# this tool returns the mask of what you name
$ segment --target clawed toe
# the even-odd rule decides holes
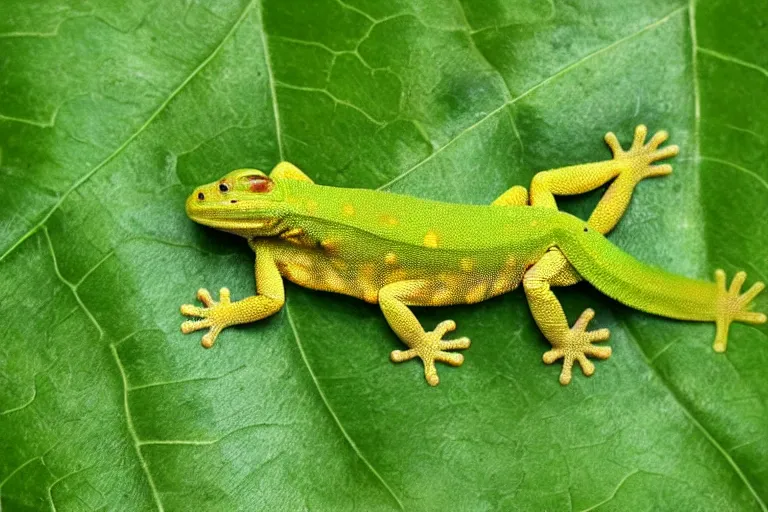
[[[588,323],[596,316],[594,310],[586,309],[577,320],[563,340],[553,342],[553,348],[542,355],[543,363],[550,364],[562,359],[563,365],[559,380],[562,385],[568,385],[572,379],[572,370],[574,362],[578,363],[586,377],[595,373],[595,366],[587,357],[594,357],[600,359],[608,359],[612,352],[610,347],[595,346],[591,343],[608,340],[611,332],[605,328],[587,332]]]
[[[464,361],[464,357],[462,354],[442,351],[438,351],[435,355],[434,360],[444,362],[453,366],[461,366]]]
[[[679,154],[679,146],[675,145],[671,145],[656,151],[653,154],[654,160],[661,160],[675,156]]]
[[[609,358],[612,354],[612,347],[597,346],[593,346],[589,346],[584,349],[584,354],[588,356],[593,357],[604,360]],[[603,341],[608,339],[608,337],[600,340],[592,340],[595,341]]]
[[[460,350],[469,348],[471,342],[468,338],[464,337],[453,340],[442,340],[443,335],[456,329],[456,323],[450,319],[439,323],[433,331],[423,333],[417,340],[406,340],[411,347],[407,350],[395,350],[390,353],[390,359],[394,362],[398,363],[419,357],[423,362],[424,366],[425,378],[431,386],[436,386],[439,382],[435,362],[439,361],[454,366],[460,366],[464,361],[464,357],[461,353],[448,352],[452,350]]]
[[[181,328],[182,333],[187,334],[199,330],[210,327],[211,323],[209,319],[202,319],[204,320],[190,321],[186,321],[182,323]]]
[[[669,133],[665,130],[660,130],[654,134],[650,140],[646,145],[647,148],[652,149],[656,149],[664,142],[669,139]]]
[[[560,359],[564,357],[564,352],[560,349],[551,349],[543,354],[542,359],[547,364],[551,364]]]
[[[197,291],[197,297],[207,308],[215,304],[215,302],[210,293],[207,289],[202,288]]]
[[[646,126],[642,124],[636,126],[635,131],[633,142],[631,149],[637,149],[643,147],[643,144],[647,135],[647,131],[648,131]]]
[[[189,304],[185,304],[181,306],[180,310],[183,315],[188,316],[205,317],[205,309]]]
[[[449,350],[468,349],[471,343],[469,338],[464,337],[453,340],[444,340],[440,341],[439,345],[439,349],[444,350]]]
[[[721,268],[715,271],[715,280],[718,293],[716,309],[716,335],[713,349],[717,352],[725,352],[727,348],[729,325],[734,321],[753,324],[763,324],[768,319],[764,313],[750,311],[751,302],[765,289],[765,284],[761,282],[756,282],[745,292],[741,295],[741,289],[745,282],[747,275],[742,271],[736,273],[729,288],[726,289],[726,274]]]
[[[675,156],[679,153],[679,145],[670,145],[659,149],[661,145],[669,139],[669,133],[664,130],[657,131],[646,144],[645,140],[648,133],[646,125],[638,125],[635,130],[633,141],[629,149],[625,151],[621,146],[615,134],[611,132],[606,134],[605,139],[616,160],[628,160],[632,161],[631,169],[626,170],[632,173],[637,181],[650,177],[664,176],[672,173],[672,166],[668,164],[650,165],[655,162]]]
[[[182,323],[181,328],[182,333],[187,334],[196,331],[208,328],[209,330],[202,338],[201,343],[203,347],[208,348],[212,347],[217,337],[224,328],[231,324],[222,318],[225,316],[220,313],[231,305],[230,293],[227,288],[220,289],[219,301],[215,301],[207,289],[202,288],[197,291],[197,297],[206,307],[200,307],[189,304],[182,305],[180,309],[181,313],[186,316],[198,317],[201,320],[189,320]]]
[[[404,350],[406,351],[397,350],[393,350],[390,354],[390,359],[394,362],[403,362],[412,359],[418,355],[415,349]]]

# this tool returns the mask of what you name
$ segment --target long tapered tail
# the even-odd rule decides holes
[[[577,234],[567,237],[557,246],[582,277],[606,295],[635,309],[671,318],[698,321],[716,321],[718,317],[718,289],[715,283],[682,277],[641,262],[626,253],[595,231],[581,236]]]

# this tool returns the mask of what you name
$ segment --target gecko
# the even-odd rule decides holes
[[[181,314],[199,319],[182,322],[182,333],[207,329],[201,344],[209,349],[225,327],[261,320],[278,312],[285,303],[284,278],[306,288],[349,295],[379,306],[389,326],[408,349],[391,351],[390,360],[396,363],[421,358],[427,383],[435,387],[439,382],[436,361],[459,367],[470,344],[469,338],[443,339],[457,327],[453,320],[442,321],[431,331],[425,330],[410,308],[475,303],[512,291],[522,284],[533,318],[552,348],[543,354],[544,364],[563,360],[559,381],[563,386],[571,382],[574,362],[590,377],[596,369],[590,358],[608,359],[612,348],[594,343],[607,341],[611,332],[605,328],[587,330],[596,313],[588,307],[571,326],[552,288],[572,285],[584,279],[605,295],[637,310],[674,319],[716,323],[714,351],[725,352],[731,322],[766,323],[766,314],[750,311],[751,302],[765,287],[760,281],[741,294],[747,273],[737,272],[728,288],[724,270],[715,270],[713,283],[679,276],[637,260],[606,239],[627,209],[635,187],[643,179],[671,174],[672,165],[658,162],[678,155],[678,145],[662,146],[669,136],[665,130],[657,131],[646,143],[647,127],[638,125],[630,148],[625,151],[612,131],[604,138],[613,155],[609,160],[542,171],[533,176],[529,189],[514,185],[488,206],[446,203],[375,190],[330,187],[316,184],[291,162],[280,162],[268,175],[256,169],[236,169],[219,180],[195,189],[186,201],[186,213],[194,222],[246,238],[255,255],[256,295],[232,302],[228,288],[221,288],[218,301],[204,288],[196,293],[203,306],[181,305]],[[596,189],[611,182],[587,221],[558,210],[555,196],[577,195]]]

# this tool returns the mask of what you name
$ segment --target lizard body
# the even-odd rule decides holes
[[[562,214],[555,210],[520,207],[492,208],[481,206],[442,203],[377,191],[333,188],[303,182],[285,183],[284,190],[294,204],[293,215],[283,219],[280,235],[266,241],[283,276],[300,285],[315,289],[345,293],[373,303],[378,302],[377,292],[389,283],[410,279],[430,280],[425,293],[430,294],[434,305],[474,302],[511,290],[521,282],[525,266],[540,258],[553,239],[552,231],[557,224],[550,219]],[[460,291],[487,288],[471,301]]]
[[[677,146],[658,147],[668,138],[666,132],[659,132],[645,145],[646,127],[638,126],[632,148],[625,152],[611,132],[605,137],[615,156],[612,160],[541,172],[534,177],[529,194],[523,187],[512,187],[489,206],[450,204],[372,190],[348,189],[317,185],[293,165],[283,161],[268,175],[253,169],[234,170],[219,181],[197,188],[186,202],[187,214],[196,222],[245,237],[256,254],[257,295],[232,303],[225,287],[216,302],[204,288],[197,293],[205,308],[183,305],[181,313],[202,319],[182,323],[183,333],[208,328],[202,344],[210,348],[221,330],[231,325],[255,321],[277,312],[284,303],[283,277],[304,287],[345,294],[379,304],[390,326],[409,349],[392,351],[391,358],[395,363],[418,357],[424,361],[425,377],[432,386],[439,382],[435,360],[458,366],[464,357],[452,350],[469,348],[469,339],[443,340],[443,334],[456,328],[452,320],[441,322],[431,333],[424,330],[408,306],[436,306],[478,302],[523,286],[534,318],[553,348],[543,355],[546,363],[564,359],[560,383],[570,383],[573,363],[578,362],[587,376],[595,371],[589,357],[608,358],[611,348],[592,344],[609,339],[608,329],[586,330],[595,313],[588,308],[571,328],[550,287],[570,285],[584,279],[607,295],[631,307],[670,318],[716,322],[715,351],[725,351],[730,322],[765,323],[765,314],[748,311],[749,304],[765,286],[757,282],[744,294],[739,293],[747,275],[737,272],[730,289],[726,290],[724,273],[718,269],[714,283],[680,277],[637,261],[604,238],[625,212],[636,184],[644,178],[669,174],[672,166],[650,164],[677,154]],[[557,209],[554,195],[579,194],[614,181],[587,222]]]

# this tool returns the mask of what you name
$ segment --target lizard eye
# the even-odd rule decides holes
[[[229,191],[229,186],[225,183],[220,183],[219,186],[219,190],[224,193]]]
[[[272,190],[274,184],[272,180],[265,176],[256,175],[248,177],[248,186],[250,191],[256,193],[264,193],[268,192]]]

